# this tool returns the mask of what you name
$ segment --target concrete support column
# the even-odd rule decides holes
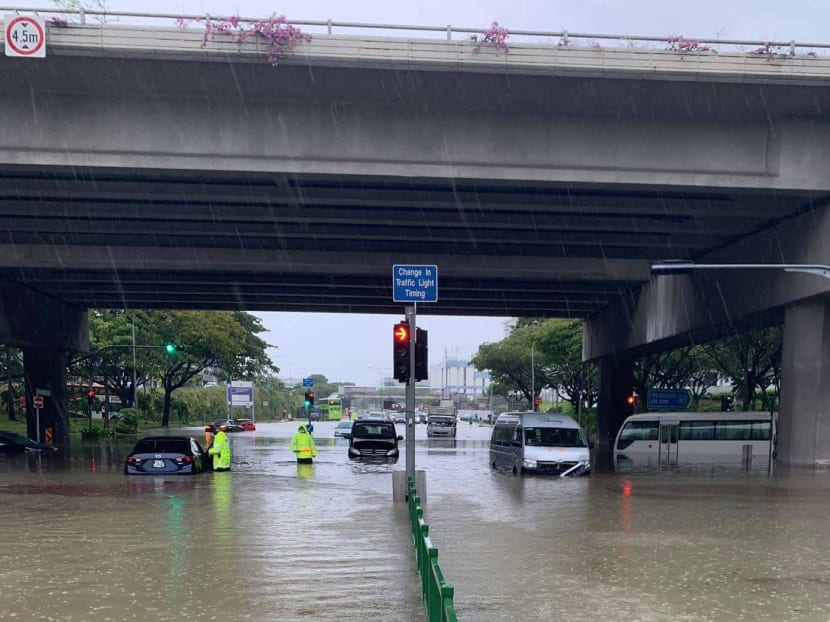
[[[815,467],[830,467],[830,299],[814,299],[787,307],[785,314],[782,360],[781,403],[779,418],[778,460],[786,464]]]
[[[626,398],[631,394],[633,385],[633,358],[624,355],[602,357],[599,362],[599,393],[597,415],[597,440],[594,449],[594,463],[591,468],[595,472],[608,472],[613,470],[612,459],[613,452],[611,444],[624,420],[631,412],[631,408],[627,405]]]
[[[29,438],[60,446],[67,446],[69,441],[68,418],[66,410],[66,354],[61,350],[42,348],[24,348],[24,373],[27,402],[27,430]],[[38,389],[48,391],[49,395],[43,397],[43,406],[39,414],[39,424],[33,401]]]

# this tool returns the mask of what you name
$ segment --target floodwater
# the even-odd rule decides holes
[[[314,424],[320,455],[313,466],[297,466],[286,445],[297,424],[265,424],[255,433],[232,434],[234,461],[231,473],[206,473],[191,477],[126,477],[121,472],[122,459],[133,443],[73,447],[69,458],[27,456],[0,460],[0,517],[7,530],[0,556],[2,619],[94,621],[143,620],[345,620],[420,621],[424,619],[405,505],[392,503],[391,470],[406,465],[403,453],[397,465],[365,465],[348,462],[345,441],[332,439],[333,423]],[[830,616],[830,473],[778,470],[773,477],[735,473],[663,473],[599,476],[575,479],[519,477],[491,472],[488,466],[489,427],[459,425],[457,442],[425,438],[424,426],[417,426],[416,465],[427,473],[426,517],[445,577],[455,588],[455,603],[460,620],[823,620]]]

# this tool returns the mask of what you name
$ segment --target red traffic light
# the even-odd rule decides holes
[[[409,327],[407,323],[399,323],[394,326],[393,336],[396,342],[400,343],[404,343],[409,341]]]
[[[91,399],[95,397],[95,391],[91,389],[91,390],[88,391],[88,398]]]
[[[634,406],[636,402],[636,396],[634,395],[629,395],[626,399],[627,404],[630,406]]]

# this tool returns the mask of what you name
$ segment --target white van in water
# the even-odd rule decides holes
[[[570,416],[553,413],[523,412],[508,412],[499,415],[493,427],[490,446],[490,464],[493,469],[510,471],[515,475],[530,473],[549,474],[563,476],[588,474],[590,470],[589,446],[579,425]]]
[[[752,469],[768,470],[775,457],[776,417],[767,412],[653,412],[629,416],[621,427],[614,444],[614,461],[616,470],[625,470],[631,468],[702,466],[741,466]]]

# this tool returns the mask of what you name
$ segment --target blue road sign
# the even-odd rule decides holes
[[[311,377],[306,377],[308,378],[303,378],[303,387],[313,387],[313,378]]]
[[[648,406],[649,410],[674,410],[672,409],[682,410],[688,408],[691,402],[691,394],[685,389],[649,389],[648,396]]]
[[[399,265],[395,264],[393,268],[393,302],[437,302],[437,265]]]

